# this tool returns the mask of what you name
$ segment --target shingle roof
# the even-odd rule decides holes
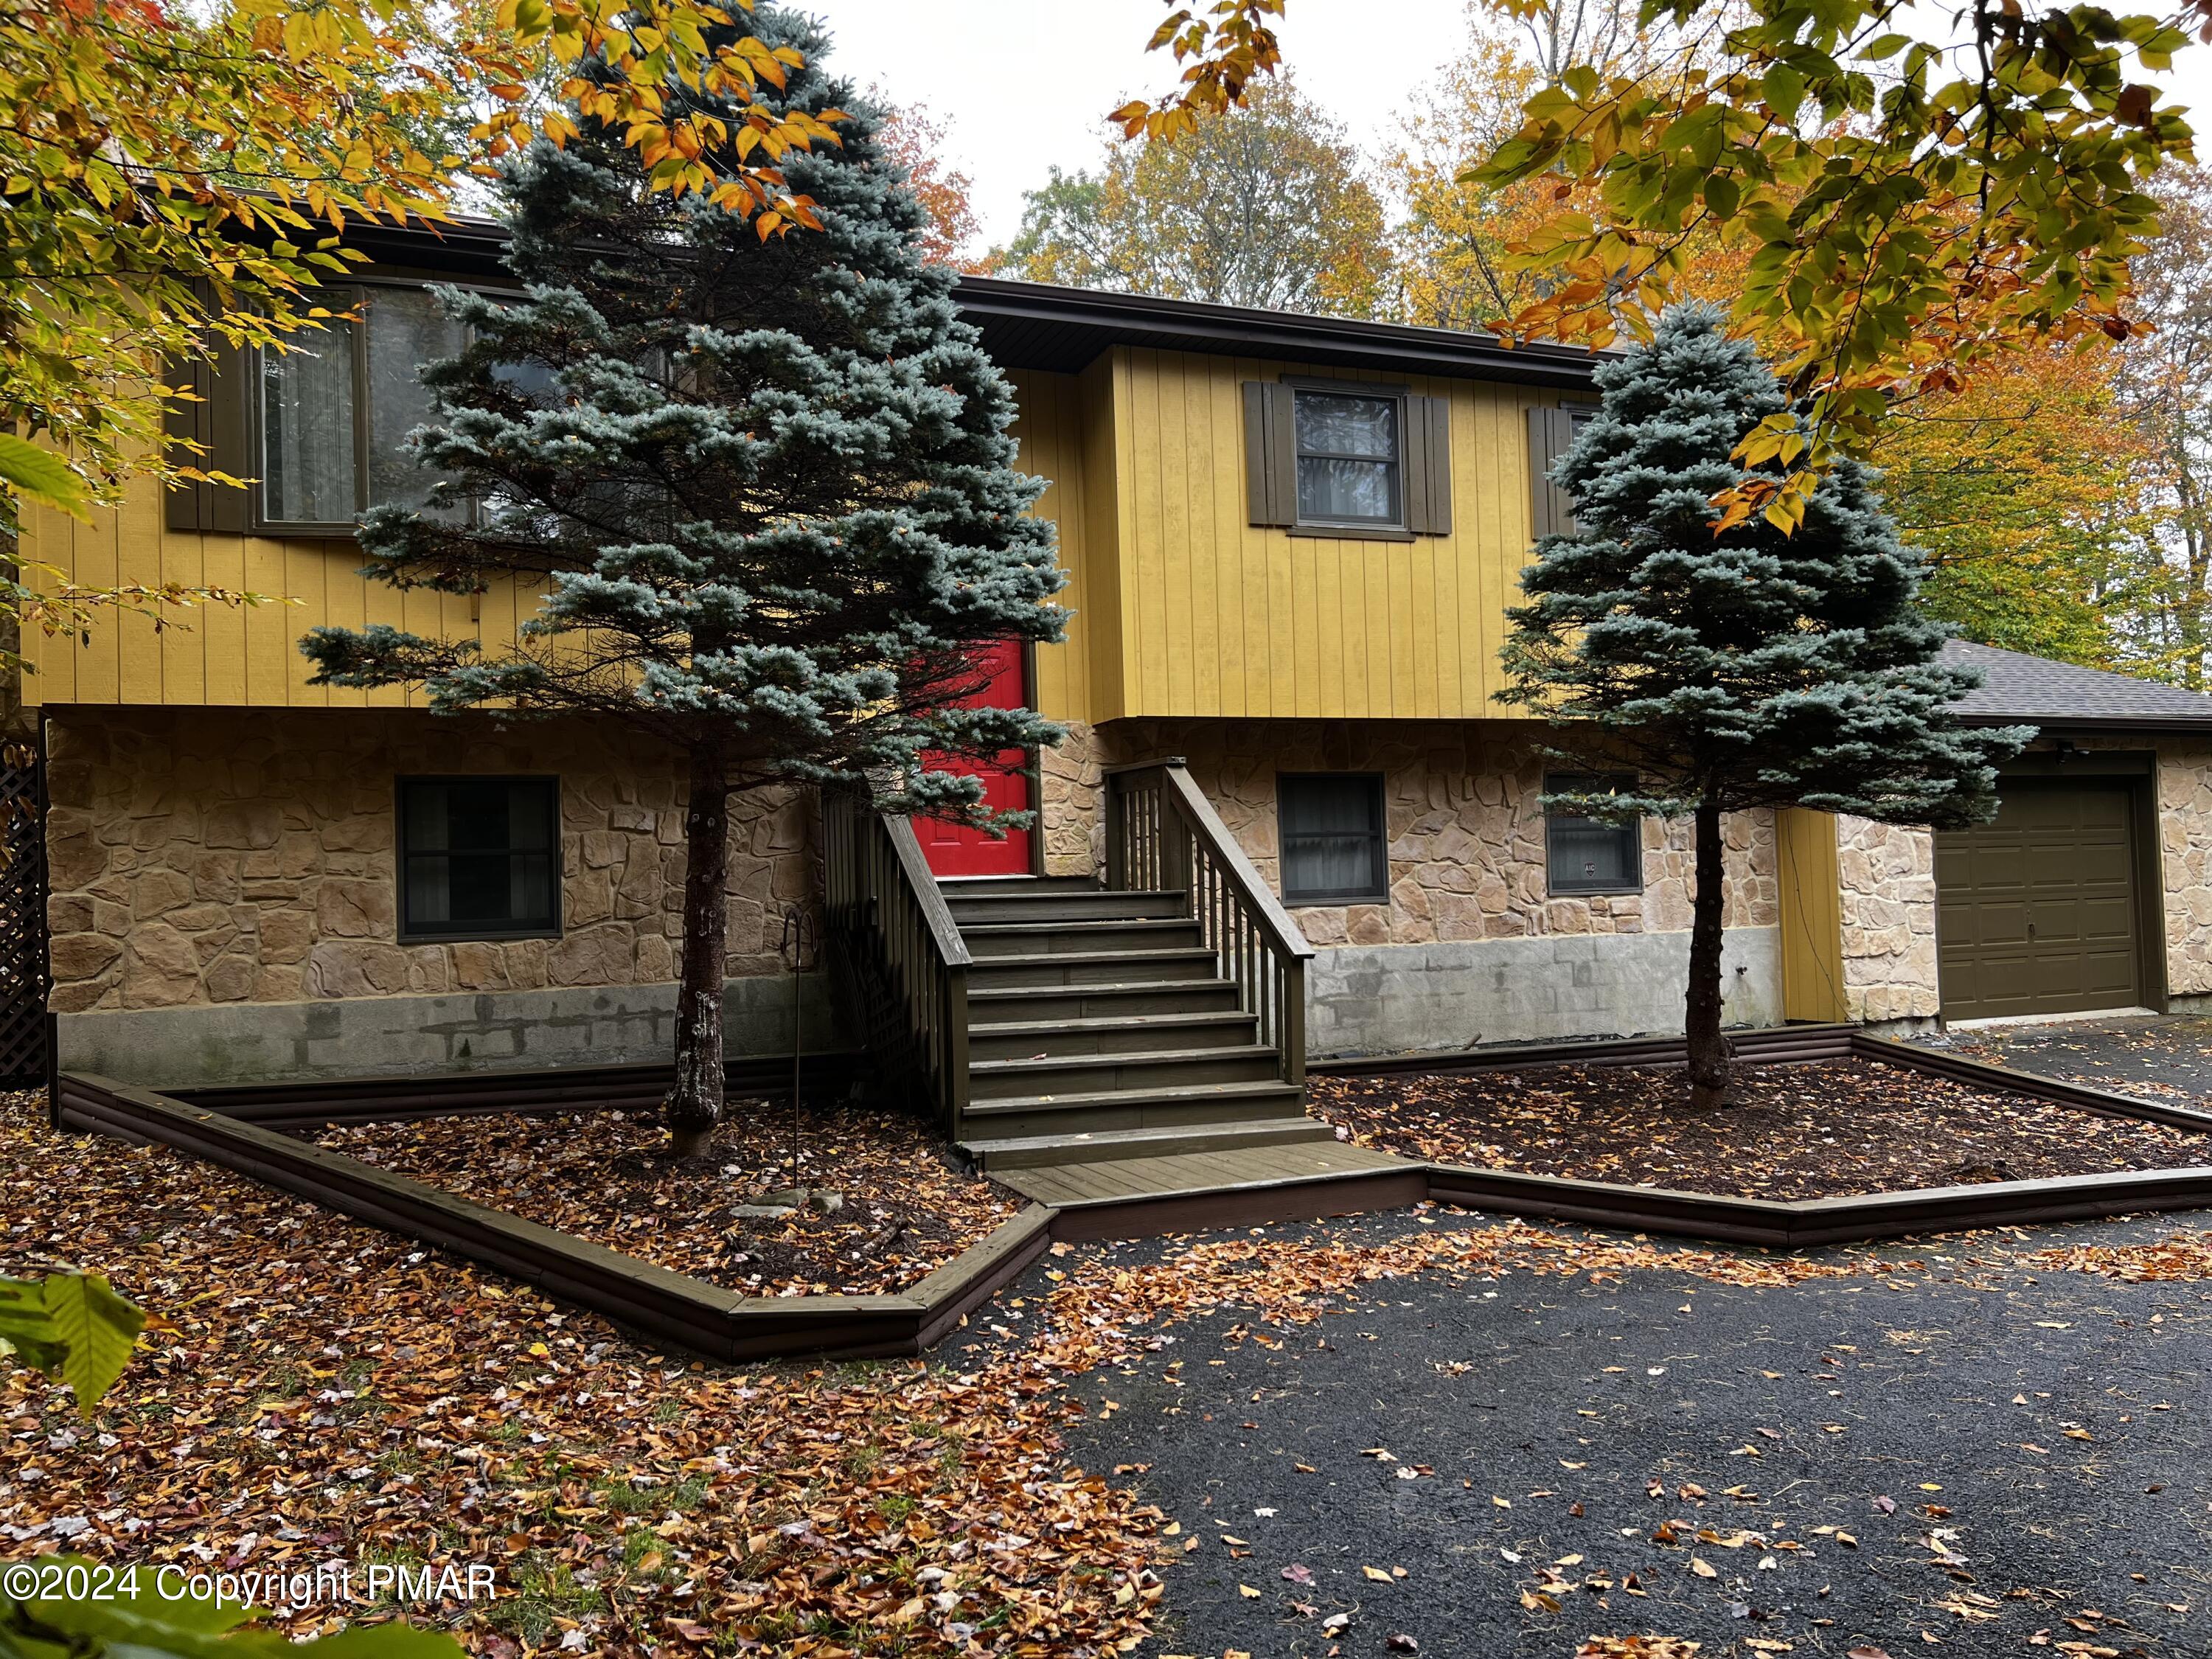
[[[2020,653],[1954,640],[1943,646],[1946,663],[1979,671],[1984,684],[1960,699],[1955,706],[1960,714],[1978,722],[2018,722],[2070,728],[2087,726],[2142,729],[2212,726],[2212,696],[2115,672],[2082,667]]]

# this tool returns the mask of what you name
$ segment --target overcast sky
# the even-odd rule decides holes
[[[878,82],[897,101],[926,103],[951,125],[948,160],[969,174],[987,242],[1006,241],[1018,227],[1023,191],[1043,183],[1049,165],[1071,170],[1091,164],[1099,152],[1103,115],[1129,95],[1158,94],[1173,83],[1171,59],[1144,54],[1143,44],[1166,9],[1161,0],[799,0],[827,21],[836,36],[833,65],[862,82]],[[1465,41],[1464,0],[1290,0],[1279,29],[1285,59],[1305,92],[1343,122],[1356,140],[1373,151],[1395,135],[1396,117],[1409,98]],[[2193,47],[2178,59],[2170,96],[2202,108],[2212,105],[2212,48]]]

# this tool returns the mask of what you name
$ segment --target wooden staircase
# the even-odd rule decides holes
[[[1304,967],[1313,951],[1176,759],[1109,770],[1105,877],[937,879],[908,820],[876,814],[851,795],[824,798],[823,843],[830,957],[843,1005],[865,1034],[878,1076],[907,1087],[963,1151],[1006,1184],[1054,1209],[1054,1237],[1115,1237],[1394,1206],[1425,1195],[1424,1166],[1335,1141],[1331,1128],[1304,1115]]]
[[[1305,1115],[1301,1066],[1287,1081],[1281,1048],[1261,1037],[1259,1013],[1247,1011],[1182,890],[1113,889],[1085,878],[945,880],[939,888],[968,952],[969,1092],[959,1140],[963,1149],[987,1170],[1139,1158],[1330,1139],[1331,1130]]]

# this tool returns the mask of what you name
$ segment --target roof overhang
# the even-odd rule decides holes
[[[1997,714],[1978,712],[1958,715],[1960,724],[1980,728],[2023,725],[2038,726],[2039,737],[2092,736],[2212,736],[2212,719],[2191,720],[2175,717],[2129,717],[2086,718],[2079,714],[2043,714],[2024,713]]]
[[[1115,345],[1266,358],[1422,375],[1485,380],[1562,388],[1586,388],[1594,368],[1611,354],[1547,344],[1507,345],[1491,334],[1310,315],[1064,287],[995,277],[963,276],[954,295],[967,319],[977,325],[994,358],[1006,367],[1077,373]]]
[[[953,294],[964,318],[978,327],[994,359],[1006,368],[1077,373],[1115,346],[1256,357],[1407,375],[1481,380],[1569,390],[1588,389],[1593,369],[1615,354],[1541,343],[1510,345],[1487,333],[1305,314],[1081,289],[995,277],[963,276]],[[472,218],[394,225],[356,221],[343,233],[346,245],[369,257],[375,271],[462,280],[513,280],[502,263],[508,234],[495,222]]]

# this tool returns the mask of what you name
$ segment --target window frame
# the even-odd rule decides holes
[[[1285,374],[1279,382],[1291,391],[1289,460],[1291,475],[1288,480],[1292,521],[1287,527],[1291,534],[1339,539],[1369,539],[1410,542],[1417,538],[1409,523],[1407,459],[1410,389],[1406,386]],[[1394,404],[1394,450],[1389,463],[1395,472],[1395,518],[1388,521],[1376,519],[1338,520],[1310,518],[1304,514],[1299,477],[1302,461],[1308,456],[1298,438],[1297,411],[1297,398],[1309,394],[1385,401]],[[1372,461],[1374,457],[1344,456],[1340,459]]]
[[[368,509],[373,417],[369,404],[370,383],[367,313],[351,318],[349,359],[355,396],[353,442],[355,518],[344,520],[295,520],[272,519],[266,511],[267,471],[264,368],[269,349],[257,346],[246,349],[246,430],[250,484],[246,533],[276,538],[353,538],[359,528],[359,516]],[[343,307],[326,305],[327,309],[351,313],[369,304],[376,289],[425,293],[434,282],[398,277],[360,276],[319,291],[343,297]],[[514,295],[520,290],[494,283],[438,282],[435,285],[457,287],[481,293]],[[468,526],[477,522],[477,503],[472,496],[466,504]]]
[[[1553,897],[1574,897],[1639,896],[1646,890],[1642,827],[1646,815],[1641,815],[1632,823],[1603,825],[1620,832],[1628,841],[1630,878],[1617,882],[1591,883],[1563,878],[1553,831],[1563,823],[1597,824],[1602,822],[1578,815],[1547,811],[1545,840],[1547,895]],[[1610,782],[1632,789],[1639,781],[1633,772],[1550,772],[1544,775],[1542,793],[1565,793],[1581,782]]]
[[[564,933],[564,896],[563,829],[561,783],[558,775],[527,773],[396,774],[393,782],[392,806],[395,833],[395,921],[397,942],[402,945],[426,945],[562,938]],[[480,784],[488,782],[542,784],[550,793],[552,811],[549,852],[550,924],[541,927],[425,931],[413,925],[409,913],[408,879],[410,854],[408,842],[407,792],[411,785]]]
[[[1390,881],[1386,777],[1382,771],[1279,771],[1275,777],[1278,842],[1278,889],[1285,908],[1312,908],[1389,903]],[[1285,785],[1323,780],[1334,782],[1360,781],[1371,786],[1376,885],[1355,889],[1293,890],[1290,887],[1291,832],[1287,823]]]

